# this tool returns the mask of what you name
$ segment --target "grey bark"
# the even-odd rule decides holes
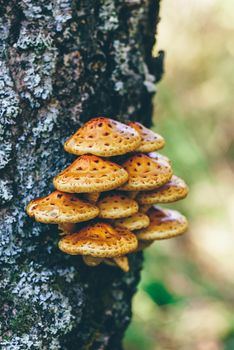
[[[162,53],[155,59],[151,55],[159,9],[159,0],[57,0],[53,1],[43,0],[0,1],[1,24],[0,29],[1,60],[0,65],[0,103],[1,107],[0,146],[0,346],[2,350],[25,349],[94,349],[121,349],[122,338],[131,316],[131,298],[136,290],[142,262],[142,254],[133,254],[131,258],[131,270],[127,275],[117,269],[106,266],[91,268],[85,267],[80,258],[67,256],[57,249],[58,233],[55,227],[32,222],[25,213],[25,206],[33,198],[48,194],[52,189],[52,177],[72,161],[73,157],[63,151],[63,142],[86,120],[101,115],[123,120],[136,119],[149,125],[151,120],[152,98],[155,82],[160,79],[162,72]]]

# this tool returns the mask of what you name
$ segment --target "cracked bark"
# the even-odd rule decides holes
[[[161,78],[163,55],[153,58],[151,52],[154,41],[159,8],[159,0],[96,0],[84,1],[60,0],[52,2],[45,0],[0,1],[0,55],[0,121],[0,236],[0,346],[2,350],[23,349],[103,349],[120,350],[123,335],[131,317],[131,300],[139,280],[142,258],[140,253],[131,255],[131,271],[127,274],[106,265],[91,269],[85,266],[79,257],[68,257],[57,250],[58,233],[55,227],[32,222],[25,214],[25,205],[33,198],[48,194],[52,189],[52,177],[74,158],[63,151],[63,142],[85,121],[96,116],[108,116],[122,121],[130,119],[142,121],[146,126],[151,123],[152,99],[155,83]]]

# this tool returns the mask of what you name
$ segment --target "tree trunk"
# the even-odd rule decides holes
[[[113,267],[101,266],[94,268],[85,267],[80,258],[68,256],[57,250],[58,232],[56,227],[32,222],[25,213],[25,206],[32,199],[47,194],[53,190],[52,178],[74,159],[63,151],[63,143],[84,121],[97,116],[106,116],[121,120],[136,119],[150,125],[152,105],[151,101],[156,81],[160,79],[162,72],[162,54],[153,59],[151,52],[158,18],[159,0],[57,0],[53,1],[39,0],[4,0],[0,3],[1,23],[0,36],[1,51],[0,74],[1,123],[0,130],[0,200],[1,204],[0,243],[0,348],[4,350],[27,349],[65,349],[87,350],[103,349],[120,350],[122,338],[131,316],[131,299],[138,283],[142,260],[141,253],[131,255],[131,271],[125,274]]]

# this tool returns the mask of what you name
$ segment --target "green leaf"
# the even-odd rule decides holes
[[[144,291],[148,294],[155,303],[159,305],[163,305],[174,304],[181,300],[182,299],[177,296],[172,294],[167,288],[161,281],[156,281],[149,283],[143,287]]]

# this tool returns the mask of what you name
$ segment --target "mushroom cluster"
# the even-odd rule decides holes
[[[85,124],[73,135],[66,141],[64,147],[67,152],[79,156],[76,160],[54,178],[53,183],[56,190],[45,197],[33,200],[28,205],[26,210],[29,216],[39,222],[50,224],[57,224],[60,231],[61,238],[58,245],[60,250],[71,255],[82,255],[84,262],[89,266],[96,266],[103,262],[109,265],[119,266],[126,273],[129,269],[127,254],[144,249],[150,245],[156,240],[166,239],[180,235],[186,231],[188,224],[186,219],[182,214],[174,210],[161,208],[155,205],[174,202],[186,197],[189,189],[182,179],[173,174],[170,159],[156,152],[166,144],[163,137],[146,128],[138,122],[129,122],[127,125],[111,119],[100,117],[91,120]]]

